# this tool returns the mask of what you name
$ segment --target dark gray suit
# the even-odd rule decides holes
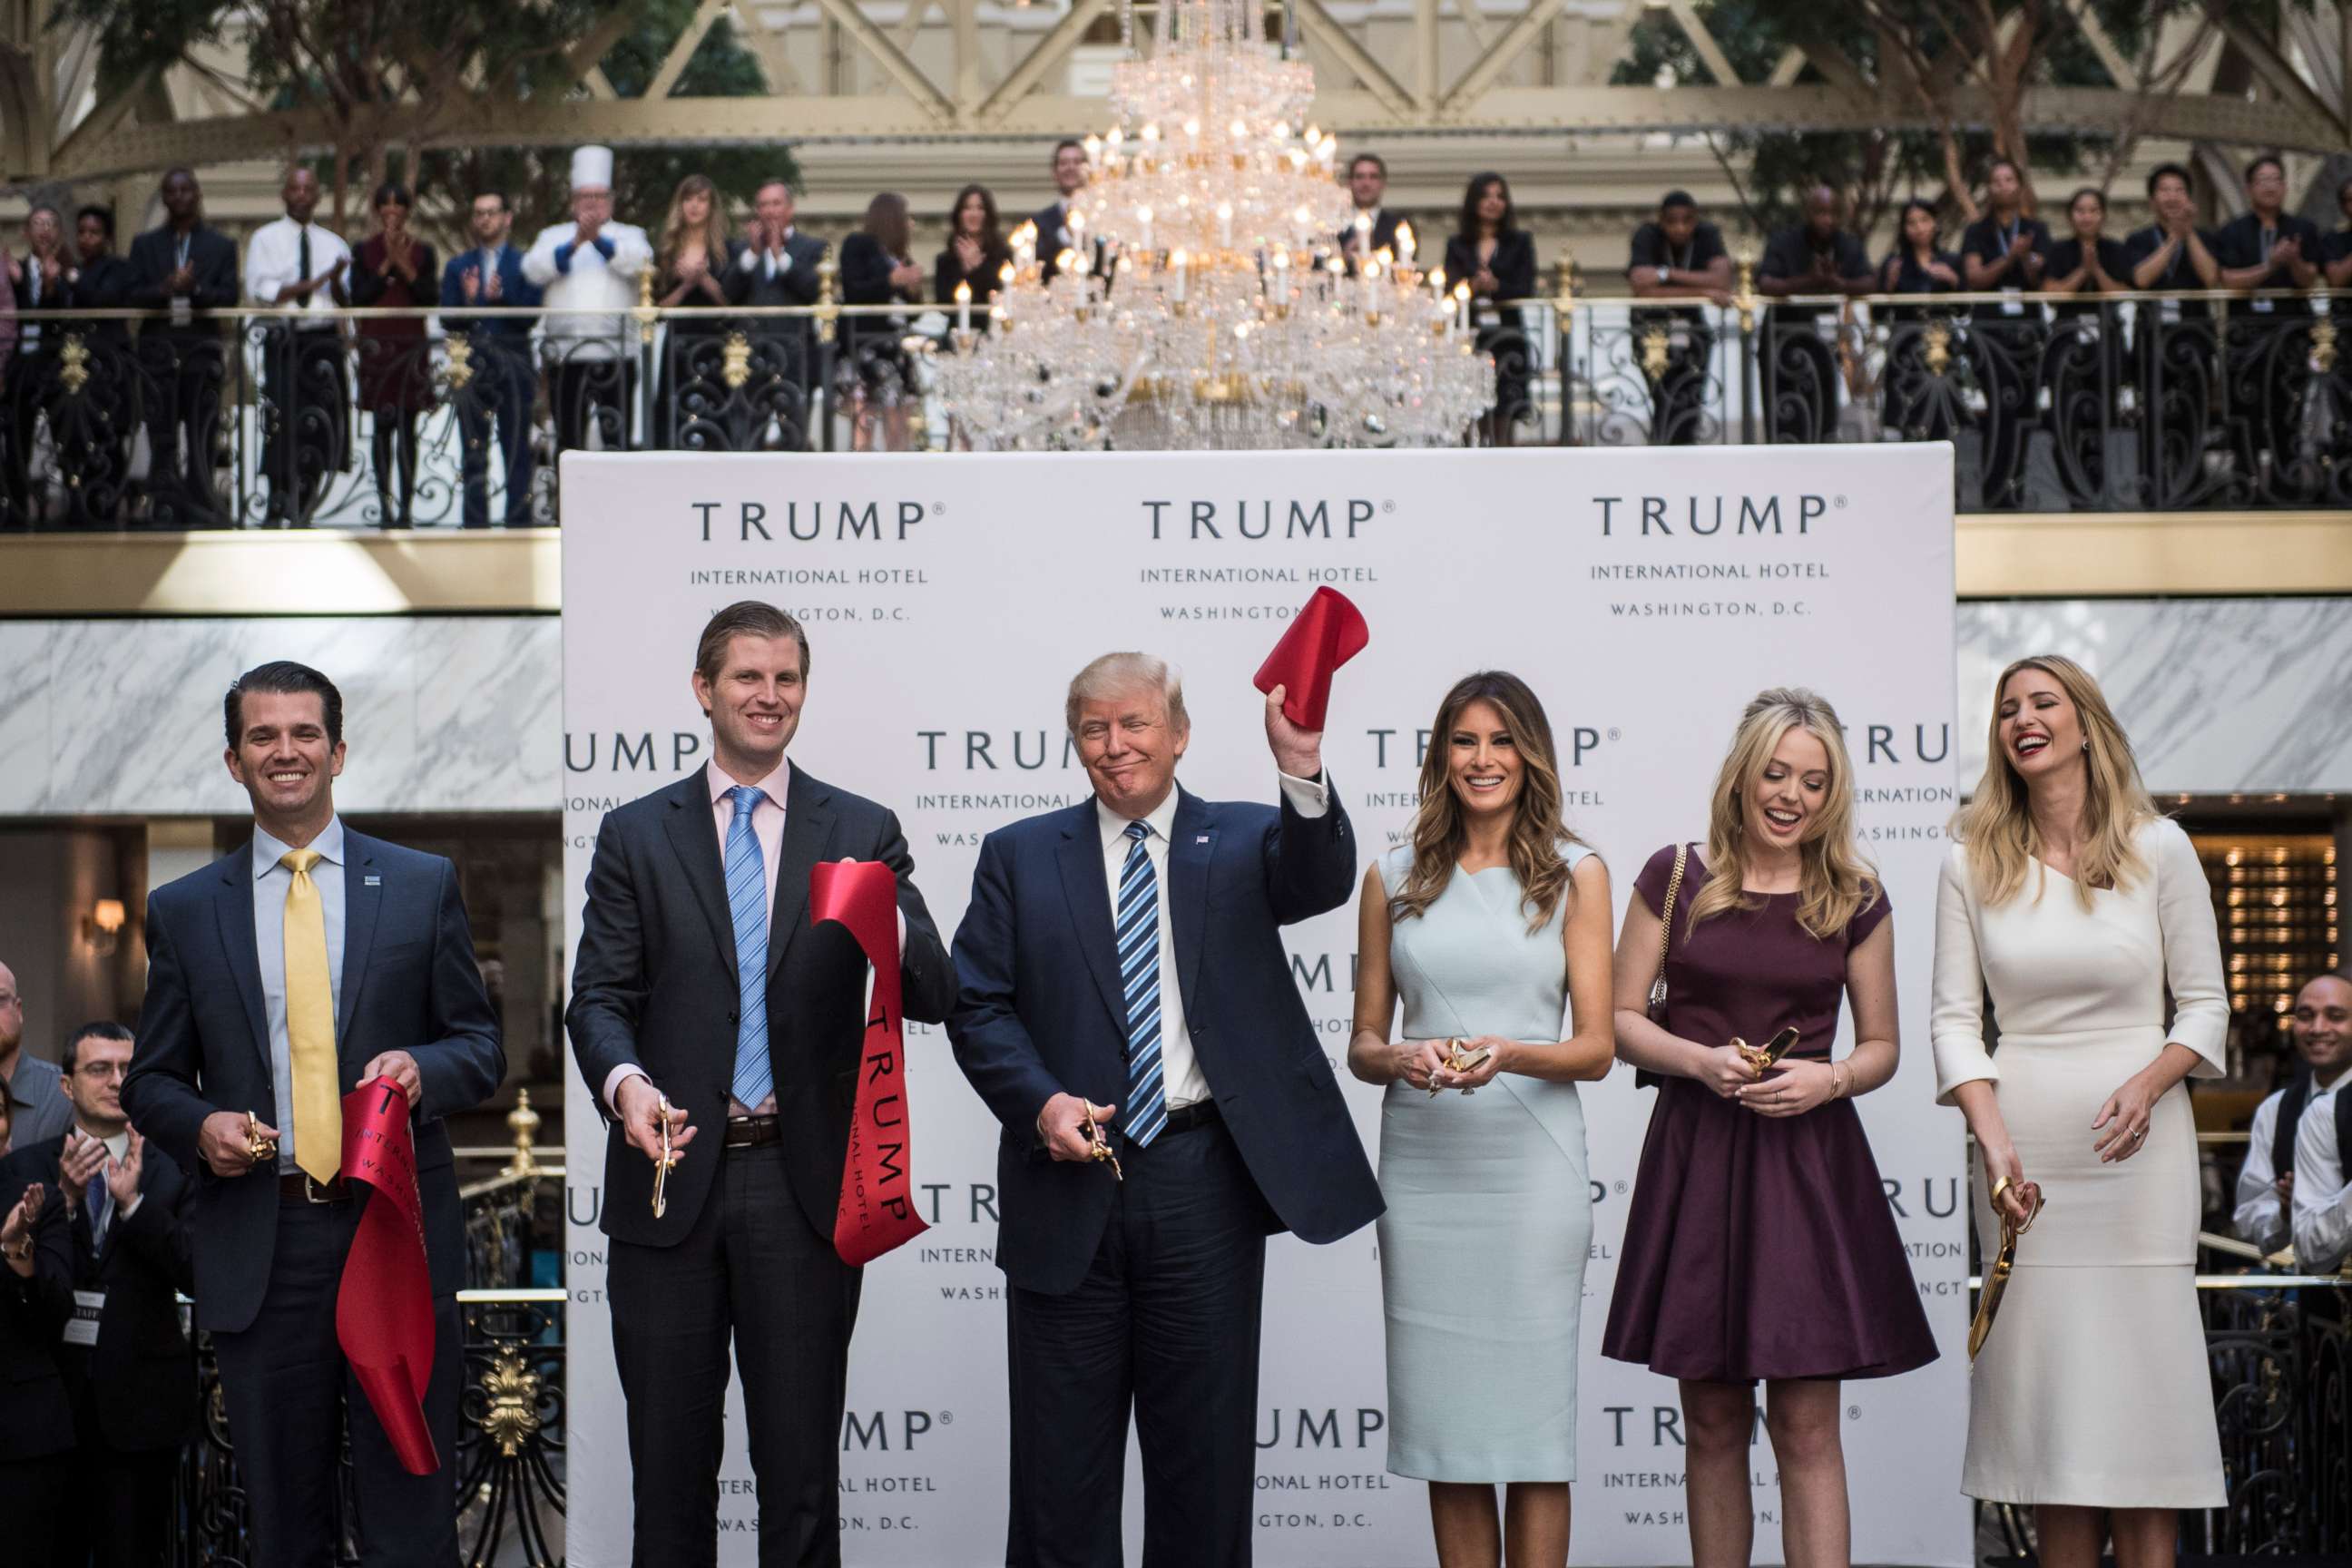
[[[454,1461],[462,1347],[455,1295],[464,1270],[463,1226],[445,1117],[482,1102],[501,1082],[506,1065],[450,861],[346,830],[343,958],[335,1029],[341,1091],[349,1092],[367,1062],[385,1051],[404,1050],[416,1061],[424,1089],[413,1122],[438,1339],[425,1409],[442,1468],[430,1478],[408,1476],[342,1363],[334,1331],[334,1298],[360,1205],[284,1202],[274,1169],[221,1179],[200,1158],[198,1130],[215,1110],[275,1114],[269,1037],[256,939],[251,847],[154,891],[148,901],[148,985],[122,1103],[134,1126],[196,1179],[192,1212],[197,1325],[213,1331],[235,1444],[253,1508],[256,1568],[310,1568],[331,1560],[339,1404],[348,1401],[362,1562],[405,1567],[456,1560]]]
[[[567,1026],[585,1082],[599,1095],[616,1067],[640,1067],[700,1132],[667,1182],[666,1217],[651,1215],[652,1163],[609,1123],[600,1224],[611,1239],[607,1292],[632,1452],[637,1563],[657,1568],[715,1563],[721,1420],[730,1335],[743,1386],[759,1494],[762,1567],[833,1568],[840,1563],[837,1483],[847,1354],[862,1272],[843,1263],[832,1245],[866,1021],[864,954],[842,926],[808,924],[811,872],[821,860],[880,860],[897,872],[906,1018],[938,1023],[954,1002],[953,968],[919,890],[903,835],[892,812],[792,768],[768,931],[768,1039],[778,1123],[775,1142],[724,1150],[740,1000],[733,929],[707,770],[625,805],[604,818],[592,864]]]

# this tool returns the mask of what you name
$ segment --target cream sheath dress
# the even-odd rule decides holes
[[[2042,1185],[2048,1206],[2017,1248],[2016,1266],[1985,1347],[1974,1365],[1962,1491],[1998,1503],[2200,1509],[2225,1503],[2223,1470],[2193,1273],[2200,1204],[2196,1135],[2185,1083],[2158,1100],[2142,1149],[2122,1163],[2100,1163],[2092,1122],[2106,1098],[2174,1041],[2197,1052],[2197,1078],[2221,1075],[2228,1006],[2209,886],[2191,844],[2176,823],[2158,818],[2140,829],[2136,842],[2145,868],[2128,888],[2093,891],[2085,911],[2069,878],[2036,861],[2017,895],[1997,908],[1979,902],[1961,845],[1953,845],[1940,875],[1931,1023],[1940,1103],[1964,1082],[1990,1080],[2027,1179]],[[1973,1177],[1975,1222],[1989,1262],[2000,1235],[1978,1167]],[[1987,1052],[1980,1004],[1990,994],[1998,1048]]]

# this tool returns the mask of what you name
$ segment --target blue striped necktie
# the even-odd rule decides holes
[[[734,810],[726,842],[725,876],[735,941],[740,988],[739,1032],[731,1087],[733,1098],[748,1110],[756,1110],[772,1093],[772,1082],[765,1000],[768,946],[768,900],[762,849],[753,828],[754,811],[766,795],[758,786],[738,785],[729,791]]]
[[[1115,927],[1128,1022],[1128,1084],[1125,1128],[1130,1142],[1147,1147],[1166,1123],[1167,1111],[1161,1048],[1160,960],[1155,870],[1145,844],[1152,831],[1145,821],[1130,821],[1124,831],[1131,842],[1121,871]]]

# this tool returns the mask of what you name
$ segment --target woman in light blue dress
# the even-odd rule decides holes
[[[1591,1227],[1585,1131],[1577,1083],[1603,1078],[1614,1057],[1611,999],[1612,900],[1605,867],[1565,829],[1553,737],[1540,704],[1517,677],[1491,670],[1466,677],[1447,694],[1432,728],[1412,841],[1385,855],[1366,876],[1360,910],[1360,967],[1349,1067],[1360,1079],[1384,1085],[1379,1176],[1388,1208],[1379,1226],[1387,1337],[1390,1472],[1428,1481],[1440,1568],[1539,1568],[1566,1563],[1574,1474],[1580,1306]],[[1475,1066],[1447,1065],[1486,1051]]]

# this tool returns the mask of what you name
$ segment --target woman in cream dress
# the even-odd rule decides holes
[[[1961,1108],[1983,1156],[1975,1219],[1988,1260],[1998,1236],[1995,1205],[2022,1218],[2022,1189],[2038,1184],[2048,1208],[2018,1247],[2014,1272],[1973,1373],[1963,1491],[1984,1500],[2036,1505],[2041,1561],[2051,1568],[2088,1568],[2099,1560],[2104,1511],[2120,1568],[2154,1568],[2175,1560],[2178,1510],[2224,1504],[2223,1471],[2193,1279],[2200,1203],[2195,1130],[2184,1079],[2220,1076],[2227,1013],[2215,922],[2203,870],[2182,829],[2155,812],[2126,740],[2091,676],[2065,658],[2038,655],[2010,666],[1998,684],[1986,774],[1959,816],[1939,889],[1932,1026],[1940,1100]],[[1981,998],[1990,993],[1998,1050],[1985,1047]]]
[[[1486,671],[1465,678],[1446,695],[1432,730],[1412,841],[1386,854],[1366,876],[1360,910],[1360,959],[1349,1067],[1359,1079],[1383,1085],[1379,1175],[1386,1205],[1380,1229],[1389,1393],[1389,1470],[1427,1481],[1440,1568],[1564,1568],[1569,1552],[1581,1287],[1592,1227],[1580,1080],[1600,1079],[1613,1061],[1610,984],[1611,893],[1603,863],[1566,832],[1551,732],[1538,702],[1516,677]],[[1492,1053],[1475,1067],[1448,1068],[1449,1039]],[[1390,1036],[1402,1000],[1402,1039]]]

